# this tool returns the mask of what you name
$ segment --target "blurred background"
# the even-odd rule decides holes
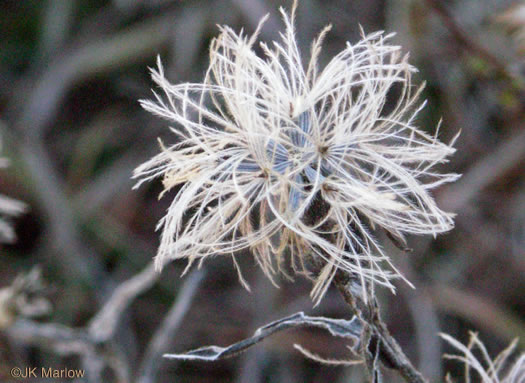
[[[363,382],[361,367],[327,367],[303,358],[292,346],[295,342],[326,358],[351,359],[346,343],[320,330],[303,329],[279,333],[242,355],[215,363],[181,363],[160,358],[163,352],[180,352],[210,344],[225,346],[251,335],[258,326],[298,311],[338,318],[348,318],[348,311],[337,291],[330,291],[315,310],[309,298],[310,282],[298,276],[294,282],[282,279],[278,290],[264,277],[249,254],[237,257],[252,292],[242,289],[230,257],[217,257],[206,262],[202,270],[180,278],[186,262],[174,262],[157,275],[150,265],[160,239],[155,227],[174,195],[157,198],[162,188],[160,180],[133,190],[132,170],[159,151],[157,136],[167,143],[174,142],[167,123],[142,111],[137,100],[152,97],[148,68],[160,54],[171,82],[200,82],[208,63],[208,45],[222,23],[251,33],[264,13],[272,15],[260,34],[263,40],[276,40],[281,27],[278,6],[291,7],[291,1],[265,0],[3,0],[0,5],[0,133],[3,142],[1,157],[10,158],[10,167],[0,170],[0,193],[24,202],[29,210],[16,218],[9,218],[18,238],[11,244],[0,244],[0,373],[0,382],[11,382],[10,368],[28,366],[87,369],[93,382],[324,382]],[[366,32],[381,30],[397,33],[392,41],[410,53],[411,61],[420,71],[416,81],[428,83],[423,96],[430,101],[418,119],[422,129],[433,133],[441,118],[440,140],[448,141],[460,130],[456,154],[443,169],[464,174],[457,183],[439,188],[434,194],[443,210],[457,212],[456,229],[441,237],[409,237],[410,254],[402,253],[385,240],[385,249],[417,289],[399,283],[396,297],[387,291],[379,291],[383,315],[391,331],[411,359],[432,382],[442,382],[446,370],[459,379],[462,366],[442,360],[442,353],[452,350],[436,336],[440,330],[466,342],[469,330],[476,330],[494,356],[518,336],[522,350],[525,341],[525,2],[505,0],[301,0],[298,11],[297,36],[306,58],[311,41],[328,22],[334,24],[323,48],[322,64],[343,48],[346,41],[358,42],[360,24]],[[386,382],[400,382],[397,374],[387,374]]]

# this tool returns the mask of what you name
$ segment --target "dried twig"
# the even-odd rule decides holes
[[[189,308],[195,294],[205,274],[202,270],[196,270],[190,274],[186,280],[183,287],[163,321],[153,336],[149,343],[138,371],[137,383],[154,383],[157,371],[161,362],[161,356],[172,342],[175,333],[179,327],[182,320]]]
[[[506,341],[510,341],[516,337],[520,337],[521,345],[525,346],[525,323],[520,318],[505,310],[501,306],[496,304],[473,293],[444,285],[437,285],[428,290],[431,298],[439,309],[456,314],[474,323],[477,327],[486,329]]]
[[[418,275],[414,273],[410,264],[406,259],[403,259],[404,263],[403,268],[408,278],[418,286],[417,291],[407,286],[401,286],[400,290],[400,294],[405,300],[410,313],[412,317],[412,321],[414,328],[414,336],[417,347],[418,362],[418,366],[421,372],[432,381],[440,381],[443,375],[442,367],[440,362],[442,353],[441,341],[435,336],[440,330],[439,319],[436,310],[431,299],[426,291],[420,287],[425,284]]]
[[[358,318],[354,317],[350,320],[333,319],[322,317],[311,317],[300,312],[270,323],[256,330],[252,337],[246,339],[226,347],[210,346],[201,348],[181,354],[165,354],[164,357],[171,359],[186,360],[211,361],[215,361],[235,356],[241,353],[270,336],[278,332],[292,328],[310,326],[322,328],[328,331],[334,336],[354,339],[355,340],[359,339],[362,329],[362,325]]]
[[[349,274],[343,270],[337,270],[333,282],[354,315],[360,319],[362,324],[361,341],[361,354],[366,364],[370,381],[374,383],[381,382],[380,371],[378,367],[378,361],[387,367],[397,370],[407,383],[424,383],[428,382],[413,365],[394,338],[390,334],[385,323],[381,320],[379,307],[374,294],[368,294],[368,300],[365,300],[360,279]],[[315,257],[309,256],[308,261],[311,270],[315,273],[319,273],[324,268],[324,262]]]
[[[511,169],[517,166],[525,157],[525,130],[522,130],[506,140],[502,143],[491,153],[486,156],[473,165],[469,171],[456,183],[447,187],[445,195],[441,202],[445,209],[452,211],[457,211],[466,205],[476,197],[481,191],[504,175]]]
[[[351,308],[354,314],[370,327],[370,336],[368,348],[372,347],[371,352],[377,351],[380,360],[383,364],[396,370],[400,373],[407,382],[414,383],[426,383],[427,381],[408,359],[395,339],[390,334],[386,326],[381,319],[377,302],[371,300],[368,304],[355,292],[360,291],[360,287],[355,286],[360,283],[355,279],[342,272],[338,272],[334,280],[336,286],[342,295],[345,301]]]
[[[123,314],[136,297],[151,287],[158,278],[158,274],[151,263],[141,272],[118,286],[106,303],[94,317],[86,328],[75,329],[56,323],[39,323],[19,318],[7,331],[8,335],[16,341],[26,344],[39,346],[50,349],[61,355],[78,355],[82,357],[82,364],[88,373],[89,382],[100,382],[101,373],[105,365],[110,366],[123,381],[129,381],[130,369],[125,360],[125,356],[114,338],[114,334]],[[166,344],[175,332],[182,317],[186,311],[203,276],[202,272],[195,272],[184,283],[181,294],[170,311],[165,321],[154,337],[143,362],[143,376],[150,376],[156,369],[154,358],[161,353]]]
[[[49,230],[48,239],[49,253],[53,255],[60,255],[59,259],[55,259],[55,264],[61,269],[61,273],[66,280],[74,281],[73,285],[78,285],[78,279],[88,285],[92,285],[101,280],[102,270],[90,250],[83,245],[79,237],[73,213],[68,199],[64,192],[65,188],[59,175],[54,167],[42,141],[22,140],[21,145],[21,156],[26,164],[26,169],[30,174],[33,182],[39,186],[34,189],[40,206],[43,210]]]
[[[52,323],[48,324],[44,323],[40,323],[26,319],[18,319],[8,330],[8,334],[16,341],[31,345],[38,345],[52,350],[61,355],[74,355],[83,354],[92,350],[94,346],[87,332],[81,329],[74,329],[60,324]]]
[[[151,287],[159,277],[159,273],[155,271],[154,263],[150,263],[145,269],[135,276],[119,285],[115,290],[109,299],[94,317],[87,328],[91,336],[98,342],[104,342],[111,338],[122,314],[129,306],[132,301],[139,295]]]
[[[154,55],[169,39],[171,25],[175,22],[173,13],[165,15],[137,25],[103,40],[94,41],[77,49],[66,52],[63,56],[56,57],[53,63],[48,65],[49,70],[43,73],[32,85],[33,89],[18,121],[17,128],[27,135],[36,136],[42,136],[56,114],[58,108],[68,89],[74,84],[93,75],[120,67],[124,63],[129,64],[142,58]],[[27,86],[22,85],[19,94],[19,99],[25,100],[27,95]]]
[[[439,334],[442,338],[462,353],[460,355],[450,354],[443,355],[447,359],[459,360],[465,364],[465,382],[471,383],[471,370],[477,373],[483,383],[520,383],[524,381],[525,377],[525,353],[521,354],[515,363],[510,362],[510,357],[515,350],[517,343],[517,338],[511,344],[492,360],[487,349],[483,343],[474,332],[470,332],[470,339],[467,345],[464,345],[452,337],[446,334]],[[480,357],[477,357],[474,352],[475,348],[479,351]]]

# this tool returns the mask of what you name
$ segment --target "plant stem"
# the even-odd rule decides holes
[[[357,281],[343,271],[339,271],[334,278],[334,283],[343,297],[345,301],[351,308],[354,314],[361,318],[362,321],[370,326],[372,332],[371,337],[371,343],[380,345],[379,358],[384,365],[398,371],[407,383],[429,383],[413,365],[404,353],[399,345],[389,332],[385,323],[381,320],[380,316],[379,307],[376,300],[372,297],[372,301],[365,303],[360,297],[355,294],[355,285]]]
[[[362,295],[362,285],[360,279],[344,270],[339,268],[334,277],[333,282],[342,295],[346,303],[350,306],[353,315],[357,316],[363,322],[363,330],[361,338],[361,348],[362,356],[368,368],[369,377],[372,383],[380,382],[380,372],[377,366],[377,358],[384,365],[398,371],[407,383],[429,383],[412,364],[406,356],[397,342],[390,334],[381,318],[378,304],[372,291],[369,292],[367,301]],[[330,205],[319,195],[314,200],[304,216],[304,223],[311,226],[318,225],[320,221],[330,211]],[[326,263],[319,258],[310,254],[304,254],[306,268],[315,275],[319,275]],[[326,220],[317,228],[325,233],[330,233],[334,224],[331,220]],[[324,237],[329,241],[335,241],[329,234]]]

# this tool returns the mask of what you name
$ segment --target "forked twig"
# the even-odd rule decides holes
[[[80,356],[90,382],[96,382],[101,381],[101,372],[106,365],[112,368],[116,375],[122,377],[131,377],[129,366],[125,365],[122,351],[113,337],[125,311],[137,297],[151,287],[159,277],[152,263],[141,272],[120,284],[108,300],[85,328],[72,328],[56,323],[41,323],[24,319],[19,319],[7,329],[7,334],[15,341],[30,345],[37,345],[51,350],[60,355],[76,355]],[[184,282],[181,292],[176,299],[164,322],[152,339],[142,365],[140,378],[148,378],[154,375],[158,366],[151,361],[165,348],[165,343],[171,339],[188,307],[204,275],[203,271],[194,271]]]
[[[164,357],[171,359],[207,361],[215,361],[235,356],[241,353],[270,336],[278,332],[292,328],[304,327],[308,326],[322,328],[330,332],[333,336],[349,338],[356,340],[360,338],[362,327],[361,321],[355,316],[350,320],[333,319],[322,317],[311,317],[300,312],[278,320],[257,329],[251,337],[226,347],[212,346],[204,347],[181,354],[165,354]]]
[[[375,299],[370,300],[368,304],[363,301],[362,297],[357,296],[355,292],[361,290],[355,286],[359,281],[349,276],[340,270],[333,281],[335,285],[354,314],[362,320],[369,328],[370,333],[367,344],[368,350],[363,350],[364,357],[369,351],[371,355],[375,355],[374,360],[367,361],[371,373],[375,375],[376,365],[374,362],[376,357],[387,367],[397,370],[405,380],[410,383],[427,383],[427,381],[418,370],[414,367],[397,342],[391,335],[382,319],[381,321],[378,304]]]
[[[137,383],[154,383],[157,370],[161,362],[161,355],[172,341],[174,335],[187,312],[201,282],[205,275],[204,271],[200,270],[193,272],[187,279],[185,283],[159,328],[155,332],[150,341],[138,370]]]

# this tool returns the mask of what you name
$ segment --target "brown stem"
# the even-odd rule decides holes
[[[370,291],[368,302],[362,295],[362,285],[359,278],[339,268],[334,277],[333,282],[339,290],[347,304],[351,307],[352,313],[361,319],[364,328],[361,339],[361,347],[362,355],[366,363],[370,381],[377,382],[379,374],[376,364],[376,356],[386,366],[398,371],[407,383],[429,383],[412,364],[406,356],[397,342],[390,334],[386,326],[382,321],[380,317],[379,307],[373,293]],[[330,206],[319,194],[312,202],[304,217],[305,225],[317,225],[330,210]],[[305,253],[304,258],[306,267],[317,276],[326,264],[318,257]],[[334,223],[328,220],[319,226],[319,230],[328,233],[332,232],[331,227]],[[327,233],[325,238],[330,241],[335,240]]]
[[[389,332],[385,324],[380,317],[379,307],[374,297],[367,305],[360,296],[355,293],[355,287],[358,282],[343,271],[339,271],[334,278],[334,283],[342,295],[345,301],[356,315],[360,317],[363,322],[368,324],[372,331],[371,342],[380,346],[379,357],[383,364],[398,371],[407,383],[429,383],[413,365],[404,353],[399,345]]]

